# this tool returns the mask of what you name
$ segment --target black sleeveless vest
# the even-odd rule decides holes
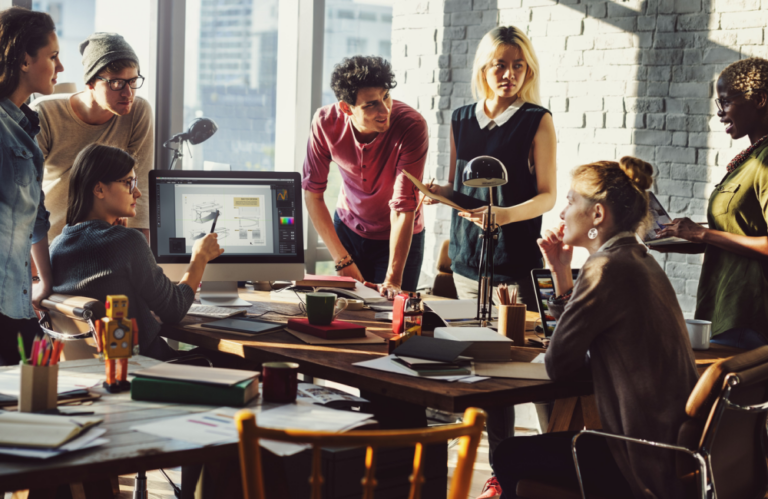
[[[528,164],[529,152],[541,119],[548,110],[535,104],[525,103],[504,125],[495,127],[491,130],[481,129],[475,114],[476,107],[476,103],[455,109],[452,118],[453,137],[456,147],[456,174],[453,180],[454,190],[488,202],[489,189],[462,186],[462,173],[465,166],[472,159],[485,155],[497,158],[506,166],[508,177],[507,184],[494,188],[493,201],[495,206],[514,206],[537,196],[536,176],[529,171]],[[535,240],[540,237],[542,220],[541,216],[533,219],[504,225],[501,229],[494,257],[494,284],[531,278],[529,270],[542,267],[541,253]],[[452,211],[449,254],[452,260],[452,270],[463,276],[474,279],[478,278],[482,243],[479,237],[482,231],[478,226],[458,216],[456,210]]]

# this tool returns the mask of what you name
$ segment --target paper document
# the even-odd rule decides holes
[[[87,389],[99,385],[104,378],[104,373],[90,377],[85,376],[80,373],[77,375],[69,375],[64,371],[60,370],[57,382],[57,390],[60,395],[73,391]],[[0,393],[18,398],[20,391],[20,369],[19,367],[0,372]]]
[[[387,340],[370,332],[366,331],[366,336],[362,338],[330,339],[321,338],[316,336],[300,332],[286,328],[285,331],[305,343],[311,345],[343,345],[366,344],[381,344],[386,343]]]
[[[108,431],[103,428],[93,428],[80,436],[57,448],[51,449],[45,449],[18,447],[12,447],[0,446],[0,454],[39,459],[46,459],[67,453],[94,447],[102,445],[109,442],[109,440],[101,437]]]
[[[417,377],[421,379],[426,379],[442,381],[458,381],[464,378],[473,376],[466,374],[460,375],[438,376],[420,376],[410,371],[392,360],[396,356],[392,355],[386,356],[366,361],[354,363],[353,365],[388,372],[406,375],[406,376]]]
[[[234,369],[230,369],[206,367],[177,364],[161,363],[155,366],[133,373],[135,376],[149,378],[180,381],[229,386],[231,386],[255,377],[259,376],[260,372]]]
[[[453,199],[437,194],[433,193],[420,181],[415,177],[406,171],[404,169],[402,172],[425,196],[451,207],[459,211],[465,212],[471,209],[477,208],[485,206],[485,202],[462,193],[454,192],[453,197],[458,198],[459,199]],[[463,208],[459,203],[465,205]]]
[[[551,380],[547,374],[545,365],[540,363],[524,362],[474,362],[473,366],[476,375],[503,378],[511,378],[537,380]]]
[[[424,303],[436,314],[445,321],[475,319],[477,316],[477,300],[424,300]],[[498,318],[498,310],[494,307],[492,310],[492,318]]]

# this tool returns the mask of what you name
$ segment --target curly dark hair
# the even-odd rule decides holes
[[[50,33],[55,32],[55,25],[50,15],[42,12],[31,11],[21,7],[12,7],[0,12],[0,98],[7,98],[15,91],[19,84],[22,63],[26,54],[36,58],[38,50],[48,45]]]
[[[396,85],[395,77],[390,63],[382,57],[374,56],[355,56],[346,58],[335,66],[331,76],[331,87],[337,99],[354,106],[357,101],[357,94],[360,88],[369,87],[380,87],[392,90]]]

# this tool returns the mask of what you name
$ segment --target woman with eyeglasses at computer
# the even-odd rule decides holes
[[[33,93],[52,94],[57,76],[64,69],[59,59],[59,46],[53,19],[47,14],[14,7],[0,12],[0,133],[0,254],[2,258],[0,269],[0,365],[16,365],[20,359],[16,333],[21,333],[25,349],[28,353],[35,335],[41,332],[34,310],[50,294],[51,286],[47,232],[50,226],[42,192],[43,156],[34,138],[40,131],[38,115],[25,104]],[[30,254],[37,266],[41,282],[32,287]]]
[[[725,131],[733,140],[748,137],[751,145],[729,162],[725,176],[715,188],[710,196],[707,211],[707,228],[686,218],[675,219],[669,226],[658,233],[659,237],[677,236],[695,243],[688,245],[669,245],[652,248],[663,252],[705,253],[698,286],[695,318],[712,321],[712,342],[744,349],[754,349],[768,344],[768,60],[760,58],[749,58],[730,64],[721,74],[716,84],[718,116],[725,127]]]
[[[140,354],[162,360],[167,360],[177,355],[159,335],[160,325],[152,316],[152,311],[165,323],[177,323],[182,320],[191,306],[207,263],[225,252],[219,246],[215,232],[195,241],[188,271],[178,284],[171,282],[156,263],[144,236],[136,230],[125,227],[125,219],[136,215],[136,201],[142,194],[136,185],[135,159],[124,150],[94,143],[82,150],[77,157],[71,171],[66,226],[50,247],[54,292],[58,293],[85,296],[104,301],[109,294],[125,294],[129,300],[129,317],[138,319]]]
[[[620,162],[604,161],[581,166],[575,169],[566,207],[560,216],[564,223],[552,230],[548,230],[538,242],[555,284],[555,294],[547,304],[558,322],[545,356],[546,369],[552,380],[573,379],[584,366],[590,363],[595,396],[603,428],[610,433],[672,444],[676,443],[678,431],[685,418],[685,403],[698,378],[683,316],[672,285],[661,267],[634,235],[648,216],[648,189],[651,185],[653,169],[650,164],[632,157],[623,157]],[[675,498],[683,496],[677,479],[674,452],[633,444],[610,445],[603,437],[585,436],[578,440],[578,455],[586,490],[609,497],[640,497]],[[503,498],[515,497],[517,481],[526,478],[578,488],[570,442],[576,432],[558,432],[529,437],[513,437],[501,443],[495,452],[493,468],[503,490]],[[585,247],[590,254],[574,284],[571,272],[572,247]]]

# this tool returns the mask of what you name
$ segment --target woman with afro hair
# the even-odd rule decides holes
[[[751,145],[730,161],[725,176],[715,187],[709,199],[707,211],[708,227],[697,224],[687,218],[677,219],[659,233],[659,237],[677,236],[697,244],[666,246],[667,251],[691,253],[705,253],[697,295],[695,318],[712,321],[712,342],[744,349],[752,349],[768,344],[768,60],[760,58],[748,58],[731,64],[721,74],[716,84],[718,117],[733,140],[748,136]]]

